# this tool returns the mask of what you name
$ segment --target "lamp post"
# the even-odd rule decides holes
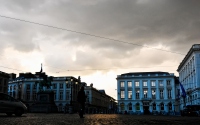
[[[71,87],[70,85],[71,89],[70,99],[71,97],[70,102],[70,106],[72,106],[72,101],[73,97],[72,99],[73,95],[73,79],[71,77]]]

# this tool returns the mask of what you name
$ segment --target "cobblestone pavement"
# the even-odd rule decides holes
[[[190,125],[200,125],[200,117],[191,117],[171,116],[162,116],[142,115],[129,115],[109,114],[86,114],[84,119],[80,119],[78,115],[79,114],[62,114],[56,113],[52,114],[38,113],[27,113],[29,114],[25,114],[20,117],[13,116],[9,117],[4,114],[0,114],[0,125],[153,125]]]

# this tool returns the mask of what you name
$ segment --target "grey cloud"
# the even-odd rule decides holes
[[[18,17],[27,20],[71,30],[110,38],[141,45],[146,45],[152,47],[159,45],[167,46],[172,51],[183,53],[187,53],[192,44],[199,43],[200,21],[199,19],[200,15],[200,1],[190,0],[192,1],[182,0],[153,0],[155,1],[140,0],[134,1],[128,0],[102,1],[104,0],[95,1],[91,0],[85,1],[77,0],[79,1],[42,1],[38,0],[30,1],[1,1],[0,9],[1,7],[9,11],[11,16]],[[85,35],[74,33],[64,30],[60,30],[22,22],[0,18],[1,24],[1,31],[5,31],[9,33],[9,35],[1,35],[3,40],[14,46],[15,49],[19,51],[29,52],[35,50],[39,50],[45,46],[47,41],[54,46],[66,46],[66,49],[61,51],[64,53],[70,52],[71,48],[75,49],[81,47],[88,47],[89,49],[84,53],[76,49],[77,62],[71,62],[66,59],[61,63],[62,58],[59,54],[54,61],[50,61],[52,57],[46,56],[47,63],[51,62],[53,66],[57,64],[63,65],[69,68],[79,69],[86,68],[95,68],[99,66],[106,67],[118,66],[121,67],[133,64],[132,62],[139,62],[135,64],[137,65],[141,64],[146,65],[146,60],[151,64],[161,64],[168,59],[170,61],[170,56],[163,58],[157,58],[147,52],[146,56],[140,56],[142,47],[140,46],[121,43]],[[38,34],[44,36],[45,38],[37,42],[33,40],[38,38]],[[161,52],[158,54],[166,54],[166,52]],[[63,64],[67,62],[67,66]]]

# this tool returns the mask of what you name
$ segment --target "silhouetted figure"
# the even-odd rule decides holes
[[[80,118],[85,118],[83,116],[85,109],[85,104],[86,98],[84,90],[84,86],[82,86],[78,93],[77,100],[78,101],[80,105],[79,114]]]

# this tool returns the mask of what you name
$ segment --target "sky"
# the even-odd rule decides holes
[[[40,71],[42,62],[43,70],[47,75],[56,77],[67,76],[81,77],[81,81],[86,82],[88,86],[92,83],[95,88],[100,89],[104,89],[106,93],[116,99],[117,93],[117,75],[132,72],[146,72],[159,71],[173,73],[178,77],[177,68],[193,44],[200,44],[200,0],[107,0],[0,0],[0,71],[8,73],[14,73],[18,74],[24,72],[30,72],[34,73]]]

